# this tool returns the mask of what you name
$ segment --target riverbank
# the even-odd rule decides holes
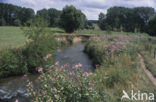
[[[57,51],[55,55],[56,62],[59,62],[59,66],[64,66],[65,64],[69,64],[69,67],[72,72],[73,68],[72,70],[73,66],[79,63],[83,64],[82,65],[81,69],[85,72],[90,72],[94,71],[94,67],[93,69],[92,64],[87,55],[83,52],[84,48],[84,45],[81,43],[76,43],[78,44],[74,44],[65,48],[63,48]],[[23,80],[22,76],[15,76],[13,77],[5,78],[0,80],[0,102],[15,102],[16,98],[17,99],[21,102],[28,102],[30,101],[30,97],[28,97],[28,94],[26,84],[27,86],[27,81],[25,80]],[[31,75],[28,75],[28,79],[31,81],[35,82],[39,76],[39,74],[33,75],[29,74]]]
[[[121,96],[123,95],[122,90],[124,90],[128,93],[132,90],[136,91],[140,90],[142,92],[152,93],[156,94],[155,86],[154,86],[150,80],[146,75],[144,71],[141,67],[140,59],[138,57],[137,53],[142,51],[145,45],[142,45],[143,42],[148,42],[149,37],[141,35],[124,35],[120,34],[118,35],[106,35],[102,37],[94,37],[89,40],[85,47],[85,52],[89,55],[93,62],[97,67],[96,66],[95,76],[92,78],[98,83],[96,88],[99,90],[103,90],[105,92],[109,93],[109,94],[111,98],[106,102],[115,102],[115,100],[121,100]]]

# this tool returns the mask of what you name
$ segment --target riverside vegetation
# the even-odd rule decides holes
[[[156,77],[155,62],[155,51],[156,49],[154,43],[156,42],[156,38],[150,36],[142,33],[141,34],[133,33],[121,32],[124,31],[129,31],[134,32],[134,30],[139,31],[145,31],[144,26],[146,29],[146,23],[148,24],[150,34],[154,36],[155,32],[154,25],[155,27],[156,16],[154,16],[150,19],[147,17],[151,22],[145,22],[137,15],[138,19],[144,22],[143,25],[136,26],[136,29],[131,22],[123,22],[136,19],[127,15],[136,12],[131,11],[138,11],[143,9],[143,11],[147,9],[151,12],[150,16],[154,15],[155,13],[152,8],[141,8],[129,9],[125,8],[119,7],[110,8],[106,19],[105,15],[101,13],[99,21],[100,25],[104,23],[104,31],[97,29],[93,30],[85,29],[84,30],[86,21],[85,15],[79,10],[72,6],[66,6],[63,10],[62,17],[61,13],[55,10],[60,16],[55,18],[61,17],[62,27],[64,30],[57,28],[47,28],[49,26],[45,17],[42,19],[38,16],[45,16],[41,13],[48,10],[39,10],[36,17],[31,9],[33,17],[31,21],[28,17],[25,22],[21,22],[22,24],[26,23],[26,26],[22,27],[22,31],[17,27],[4,27],[0,28],[3,30],[1,36],[6,38],[7,42],[0,38],[0,42],[5,43],[3,44],[0,43],[1,48],[0,51],[0,78],[16,75],[23,75],[24,73],[23,79],[25,79],[29,73],[40,73],[40,76],[36,80],[39,86],[36,90],[33,82],[28,81],[28,90],[30,94],[32,102],[122,102],[120,101],[127,102],[131,100],[121,100],[122,90],[126,90],[128,93],[132,90],[136,91],[140,90],[142,92],[148,92],[156,94],[156,90],[155,87],[148,78],[145,73],[141,68],[141,66],[139,62],[138,53],[142,55],[145,61],[146,66],[151,73]],[[91,34],[96,35],[88,40],[85,45],[85,51],[91,59],[93,63],[96,71],[92,73],[80,71],[81,64],[77,64],[73,66],[74,72],[68,70],[69,65],[59,66],[59,63],[55,61],[54,55],[56,51],[60,44],[56,41],[53,34],[65,33],[64,31],[71,33],[73,32],[77,34]],[[111,17],[117,17],[112,15],[113,10],[124,11],[126,10],[126,12],[122,12],[131,18],[125,19],[115,19]],[[2,25],[12,25],[20,23],[18,19],[10,21],[4,17],[0,19]],[[11,32],[5,33],[9,29],[18,30],[11,33],[16,33],[19,39],[13,38],[11,39],[16,39],[11,42],[9,37],[10,37]],[[8,6],[4,4],[0,4],[3,8]],[[110,22],[106,22],[111,26],[106,26],[105,20]],[[7,44],[13,46],[15,47],[7,47]],[[118,18],[121,14],[115,14]],[[58,25],[58,18],[55,23]],[[51,8],[47,11],[53,11]],[[111,19],[116,20],[111,22]],[[115,31],[122,31],[120,32],[113,32]],[[22,32],[25,36],[21,35]],[[50,17],[50,14],[47,15]],[[50,24],[51,27],[53,24]],[[7,13],[8,11],[4,12]],[[115,25],[120,24],[122,25]],[[139,23],[135,21],[138,24]]]
[[[29,90],[32,94],[32,100],[38,102],[46,100],[46,101],[51,100],[59,101],[64,100],[74,100],[78,102],[84,101],[111,102],[121,101],[122,91],[123,89],[130,93],[132,89],[136,91],[139,90],[142,92],[151,92],[155,93],[156,92],[155,88],[140,67],[139,60],[136,53],[140,53],[144,57],[147,68],[151,71],[154,76],[155,72],[154,63],[155,63],[154,54],[155,45],[153,44],[156,40],[156,39],[145,34],[139,34],[127,33],[119,34],[119,32],[110,32],[113,34],[106,34],[99,36],[92,37],[87,42],[85,46],[85,51],[91,58],[96,69],[94,73],[84,73],[77,67],[81,67],[81,65],[76,65],[76,73],[64,71],[67,69],[68,65],[60,66],[57,64],[52,65],[51,61],[54,62],[53,57],[54,52],[55,53],[57,43],[53,41],[55,41],[52,35],[47,34],[43,35],[41,34],[37,41],[30,40],[23,46],[16,48],[10,49],[6,48],[0,51],[6,51],[1,54],[1,63],[5,67],[1,68],[2,77],[6,77],[6,76],[23,74],[26,72],[34,72],[39,71],[41,74],[38,80],[38,83],[41,90],[37,91],[34,88],[32,82],[28,82]],[[52,30],[47,32],[57,32],[62,30],[56,29],[50,29]],[[77,73],[83,75],[76,78],[72,77]],[[91,30],[87,32],[84,29],[84,34],[88,34]],[[71,83],[75,83],[72,87]],[[74,80],[79,80],[78,83]],[[104,32],[99,30],[98,32]],[[45,96],[42,99],[43,94]],[[13,29],[18,29],[17,27]],[[79,90],[81,88],[84,90]],[[50,45],[54,44],[54,46]],[[44,51],[45,53],[41,52]],[[25,67],[22,66],[25,65]],[[38,68],[38,70],[35,69]]]

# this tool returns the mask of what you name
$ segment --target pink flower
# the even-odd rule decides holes
[[[99,64],[94,65],[97,67],[99,67]]]
[[[17,98],[15,101],[15,102],[19,102]]]
[[[26,79],[27,78],[27,74],[24,74],[22,78],[22,80]]]
[[[42,72],[43,70],[43,68],[42,67],[38,67],[37,70],[38,72]]]
[[[92,73],[91,72],[87,73],[89,72],[85,72],[84,71],[83,76],[89,77],[88,76],[92,75]]]
[[[80,68],[82,67],[82,64],[78,63],[80,64],[77,64],[73,65],[73,68],[77,68],[75,69]]]
[[[50,56],[51,58],[52,54],[47,54],[44,58],[44,59],[46,62],[49,58]]]
[[[55,64],[57,66],[59,64],[58,60]]]
[[[95,84],[91,84],[90,86],[89,84],[89,88],[91,88],[91,89],[95,87]]]
[[[73,75],[73,72],[68,73],[71,75]]]
[[[64,65],[64,67],[69,67],[70,66],[68,62],[67,64]]]
[[[33,87],[33,86],[32,82],[29,82],[27,86],[28,87],[34,88]]]
[[[60,70],[63,71],[64,71],[64,66],[61,66]]]
[[[42,94],[45,95],[46,95],[47,92],[46,91],[42,91]]]

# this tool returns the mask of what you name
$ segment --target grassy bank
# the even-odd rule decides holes
[[[89,55],[96,67],[96,70],[94,78],[93,76],[94,81],[96,81],[98,90],[103,90],[104,92],[108,92],[110,99],[107,100],[107,102],[118,102],[116,101],[121,102],[122,90],[126,90],[126,92],[130,93],[131,89],[137,92],[139,90],[142,92],[151,92],[156,93],[155,87],[148,78],[143,70],[140,65],[140,59],[138,59],[137,54],[138,53],[143,51],[144,44],[143,46],[142,43],[144,42],[148,42],[150,37],[146,35],[129,35],[117,34],[113,34],[111,35],[106,35],[102,37],[94,37],[89,40],[85,47],[85,52]]]

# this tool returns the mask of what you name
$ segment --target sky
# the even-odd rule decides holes
[[[85,12],[86,17],[90,20],[97,20],[100,12],[106,13],[108,8],[115,6],[119,6],[130,7],[130,8],[134,7],[138,7],[142,6],[147,7],[153,7],[156,11],[156,0],[0,0],[0,2],[7,3],[9,3],[24,7],[32,8],[36,11],[44,8],[48,9],[49,8],[55,8],[59,10],[60,10],[67,5],[73,5],[78,9],[80,9],[84,14]]]

